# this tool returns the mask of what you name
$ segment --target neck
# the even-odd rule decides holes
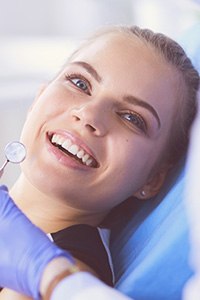
[[[96,214],[74,208],[68,205],[68,200],[64,201],[54,196],[50,196],[42,192],[36,188],[29,182],[26,179],[22,174],[18,179],[11,189],[10,194],[14,201],[17,205],[26,215],[32,222],[43,230],[47,233],[52,233],[73,225],[78,224],[88,224],[92,226],[97,226],[102,220],[104,216],[103,214]]]

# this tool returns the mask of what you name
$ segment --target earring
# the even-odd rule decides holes
[[[142,197],[146,196],[146,193],[143,189],[140,193],[140,194]]]

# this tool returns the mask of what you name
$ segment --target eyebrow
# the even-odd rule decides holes
[[[125,95],[123,98],[124,101],[134,105],[136,105],[144,108],[151,112],[152,114],[155,118],[157,121],[159,129],[161,125],[160,119],[156,111],[151,105],[146,102],[131,95]],[[71,64],[76,65],[78,65],[82,67],[91,75],[96,79],[96,81],[100,83],[102,80],[101,76],[100,76],[94,68],[89,64],[83,61],[76,61],[71,63]]]
[[[70,63],[73,64],[78,65],[82,67],[91,75],[96,79],[96,81],[100,83],[102,80],[101,76],[100,76],[94,68],[89,64],[85,62],[81,61],[77,61]]]
[[[148,103],[131,95],[125,95],[123,98],[124,101],[130,103],[144,108],[151,112],[157,121],[159,129],[161,125],[160,119],[155,109]]]

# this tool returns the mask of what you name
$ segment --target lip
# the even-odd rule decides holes
[[[67,131],[61,130],[54,130],[56,131],[47,132],[46,135],[47,145],[48,151],[56,157],[59,162],[68,167],[76,168],[85,170],[86,169],[95,169],[99,167],[99,164],[97,159],[90,147],[87,146],[78,136],[73,133]],[[63,138],[70,139],[73,143],[77,145],[90,155],[97,163],[97,166],[95,167],[88,166],[81,163],[79,161],[72,157],[65,154],[58,148],[54,146],[51,142],[51,137],[55,134],[62,136]]]

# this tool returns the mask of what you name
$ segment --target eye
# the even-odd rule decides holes
[[[86,93],[86,94],[91,95],[90,90],[91,90],[91,86],[88,80],[81,75],[79,74],[73,74],[67,75],[66,73],[65,77],[66,79],[79,89]]]
[[[74,84],[79,88],[85,91],[88,89],[87,85],[83,80],[76,78],[72,79],[71,80],[73,84]]]
[[[143,117],[136,113],[130,112],[127,112],[123,113],[119,113],[120,116],[124,121],[129,123],[129,125],[136,127],[141,131],[145,133],[147,132],[147,127],[146,123],[143,118]]]

